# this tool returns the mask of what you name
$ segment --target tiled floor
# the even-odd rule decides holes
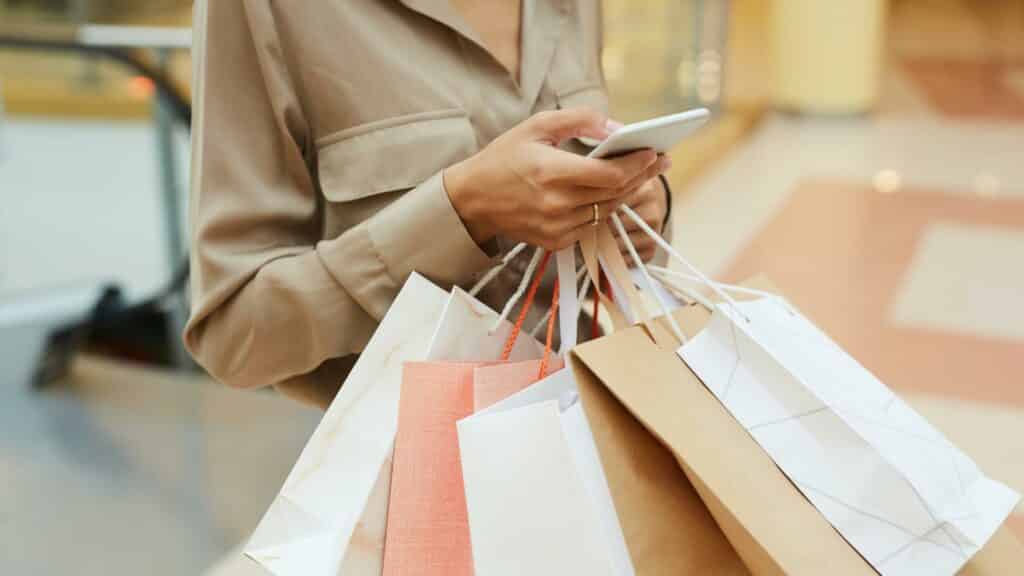
[[[7,575],[198,575],[249,534],[270,502],[321,415],[270,394],[245,394],[216,385],[203,377],[183,377],[87,358],[78,362],[68,380],[50,389],[35,392],[0,382],[0,518],[0,573]]]
[[[950,96],[907,76],[905,71],[893,70],[886,94],[899,100],[883,102],[881,114],[857,119],[829,120],[774,116],[765,121],[744,146],[712,172],[705,175],[679,205],[676,214],[676,243],[706,270],[732,281],[763,273],[865,365],[902,394],[977,460],[987,473],[1024,491],[1024,380],[1020,368],[1024,359],[1024,320],[1020,301],[1024,294],[1024,166],[1019,159],[1024,146],[1024,122],[1012,107],[976,107],[990,100],[974,99],[970,113],[952,113],[933,100]],[[1008,523],[1024,538],[1024,509]]]
[[[907,73],[925,95],[934,108],[951,117],[1024,120],[1024,94],[1019,85],[1019,76],[1024,70],[1024,61],[1010,61],[994,58],[978,60],[924,57],[908,59],[903,63]]]

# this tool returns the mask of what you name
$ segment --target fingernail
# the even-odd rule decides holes
[[[606,119],[606,128],[609,132],[613,132],[623,127],[625,125],[617,121],[610,119]]]
[[[671,168],[672,166],[672,162],[671,158],[667,156],[663,156],[661,160],[661,165],[663,170],[667,170]]]

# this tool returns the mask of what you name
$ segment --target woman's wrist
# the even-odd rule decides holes
[[[488,225],[483,213],[478,209],[482,204],[476,201],[475,187],[471,184],[477,180],[474,176],[473,156],[468,159],[453,165],[444,170],[442,175],[444,186],[453,207],[459,216],[471,237],[479,246],[483,246],[495,237],[495,231]]]

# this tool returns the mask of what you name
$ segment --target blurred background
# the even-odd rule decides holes
[[[605,70],[617,119],[630,121],[700,105],[715,111],[715,121],[673,153],[675,244],[705,270],[731,282],[763,273],[840,343],[960,444],[991,475],[1024,491],[1024,14],[1023,0],[605,0]],[[219,387],[192,366],[178,345],[185,310],[191,2],[172,0],[0,0],[0,572],[7,574],[239,574],[236,548],[256,525],[321,415],[269,393],[246,393]],[[1024,514],[1009,521],[1024,538]]]

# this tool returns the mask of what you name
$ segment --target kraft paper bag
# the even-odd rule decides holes
[[[583,404],[595,432],[595,438],[638,573],[742,573],[742,569],[754,574],[863,575],[878,574],[800,492],[750,434],[672,350],[657,346],[642,327],[635,327],[577,347],[572,364]],[[1021,546],[1003,526],[960,572],[977,576],[1015,573],[1024,562]],[[708,325],[712,313],[693,304],[673,314],[690,341]],[[701,526],[694,531],[680,531],[681,525]],[[705,520],[712,517],[719,531],[712,530]],[[661,522],[664,517],[676,517],[674,522]],[[706,507],[702,518],[700,500]]]
[[[646,359],[633,354],[635,349],[660,351],[641,328],[636,327],[578,346],[570,356],[570,366],[574,373],[583,407],[590,424],[636,573],[641,575],[710,574],[733,576],[749,574],[748,570],[727,539],[704,503],[680,469],[674,454],[653,435],[607,388],[601,378],[622,379],[623,385],[642,389],[650,386],[649,376],[639,369]],[[588,359],[604,354],[608,363],[618,365],[614,369],[595,372]],[[682,411],[670,409],[677,414],[674,418],[682,418]],[[664,398],[666,404],[673,402],[674,398]]]
[[[449,299],[449,294],[418,274],[411,274],[300,455],[283,486],[245,548],[245,554],[271,574],[281,576],[379,575],[381,570],[391,453],[398,422],[399,395],[403,362],[424,359]]]
[[[530,388],[457,423],[475,568],[478,574],[499,575],[538,574],[574,574],[631,576],[634,572],[588,424],[579,403],[572,371],[560,370]]]

